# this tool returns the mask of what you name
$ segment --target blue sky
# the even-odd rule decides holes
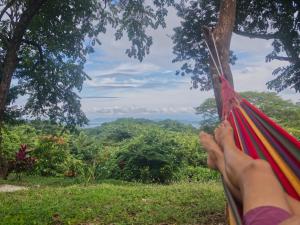
[[[125,50],[129,45],[128,39],[124,38],[118,41],[114,41],[113,32],[108,29],[107,33],[99,38],[103,45],[95,47],[96,53],[89,55],[85,70],[93,80],[86,81],[83,89],[81,93],[82,100],[81,101],[83,110],[92,122],[98,118],[107,119],[125,117],[140,117],[153,119],[168,118],[183,120],[191,119],[195,121],[200,118],[194,114],[194,108],[200,104],[207,98],[213,96],[212,92],[201,92],[198,90],[191,90],[190,76],[183,77],[175,75],[175,71],[180,67],[180,63],[175,64],[171,62],[174,57],[172,53],[172,42],[169,36],[172,35],[174,27],[178,26],[179,20],[174,11],[170,11],[167,20],[167,28],[147,31],[153,36],[153,45],[150,53],[143,62],[128,58],[125,54]],[[271,43],[267,41],[236,36],[234,35],[232,41],[232,49],[238,57],[236,64],[232,69],[234,76],[235,84],[237,91],[267,91],[265,83],[272,79],[272,72],[275,68],[285,64],[282,62],[277,62],[265,63],[265,56],[272,49]],[[299,96],[289,89],[279,94],[283,97],[295,101],[299,101]]]

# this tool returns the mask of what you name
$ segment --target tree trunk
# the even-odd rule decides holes
[[[234,25],[235,24],[236,10],[236,0],[222,0],[220,7],[219,19],[217,24],[215,28],[211,30],[207,28],[204,28],[204,36],[206,41],[210,47],[210,48],[214,50],[214,46],[212,36],[215,38],[216,45],[220,59],[222,68],[224,75],[229,82],[233,85],[233,79],[229,63],[230,44]],[[210,71],[212,78],[214,92],[218,110],[219,116],[221,119],[222,112],[222,108],[221,89],[220,80],[218,76],[217,70],[214,64],[211,59],[210,66]],[[212,57],[217,58],[216,52]]]
[[[0,92],[0,174],[4,174],[7,169],[7,162],[3,154],[2,147],[2,136],[3,122],[6,104],[7,98],[11,83],[13,74],[17,66],[18,60],[17,55],[21,45],[23,37],[34,16],[36,15],[42,6],[47,0],[33,0],[28,2],[28,7],[20,16],[20,18],[13,31],[12,32],[12,37],[9,39],[7,39],[7,43],[5,43],[7,47],[5,57],[4,55],[3,65],[1,69]]]
[[[10,86],[12,78],[12,76],[16,68],[17,64],[17,53],[19,46],[18,47],[16,43],[9,42],[7,52],[6,54],[2,71],[2,79],[0,83],[0,123],[4,122],[3,121],[4,114],[6,103],[6,101]]]

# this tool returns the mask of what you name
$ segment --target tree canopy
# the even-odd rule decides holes
[[[147,34],[146,30],[147,26],[154,29],[165,26],[164,18],[167,13],[166,7],[171,4],[173,0],[154,1],[150,6],[143,1],[125,0],[118,1],[72,0],[63,1],[53,0],[30,0],[26,1],[14,0],[0,0],[0,107],[0,119],[4,118],[3,111],[8,116],[13,116],[27,115],[33,117],[47,118],[52,121],[70,125],[83,124],[88,120],[80,108],[80,98],[78,94],[81,90],[84,80],[89,79],[88,75],[84,72],[84,66],[87,54],[92,53],[94,45],[102,43],[98,38],[98,34],[106,32],[107,27],[112,27],[115,32],[115,37],[118,41],[126,34],[131,44],[126,51],[127,56],[141,60],[147,54],[152,43],[152,37]],[[24,96],[28,100],[23,108],[12,105],[19,96]]]
[[[243,0],[238,0],[236,7],[236,17],[233,32],[236,34],[245,36],[251,38],[258,38],[272,41],[273,50],[266,56],[266,61],[276,60],[287,61],[289,65],[279,67],[273,71],[275,78],[267,83],[268,88],[280,91],[290,87],[296,91],[300,91],[300,79],[299,70],[300,66],[299,51],[300,47],[299,24],[300,14],[299,16],[300,3],[297,1],[289,1],[281,0],[277,1],[259,0],[253,0],[249,1]],[[209,72],[209,59],[207,47],[204,42],[204,38],[202,30],[205,26],[210,27],[214,27],[218,20],[220,9],[220,0],[207,1],[209,0],[197,1],[180,1],[180,3],[176,4],[177,14],[182,20],[181,25],[175,28],[175,35],[172,37],[174,45],[173,50],[176,56],[173,62],[184,62],[178,73],[184,75],[189,73],[192,77],[192,83],[194,88],[199,88],[202,90],[207,90],[212,88],[211,77],[207,76]],[[230,63],[234,63],[236,58],[231,52]]]

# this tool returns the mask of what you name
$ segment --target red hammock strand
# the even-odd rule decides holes
[[[239,104],[239,100],[240,98],[238,94],[236,93],[231,85],[224,76],[222,76],[220,77],[221,81],[221,88],[222,106],[222,119],[227,119],[229,115],[229,114],[234,106]]]

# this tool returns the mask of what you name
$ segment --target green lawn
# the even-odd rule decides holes
[[[12,193],[0,193],[0,224],[6,225],[21,224],[53,224],[57,225],[66,224],[107,224],[111,225],[124,224],[155,224],[159,225],[176,224],[224,224],[224,212],[225,198],[223,194],[222,188],[219,183],[186,183],[167,185],[150,185],[112,181],[108,181],[86,185],[79,183],[74,179],[54,178],[35,178],[29,177],[20,182],[15,181],[1,182],[0,183],[22,184],[31,187],[26,191],[20,191]]]

